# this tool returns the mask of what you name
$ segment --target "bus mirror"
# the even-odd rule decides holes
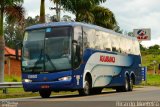
[[[16,44],[16,48],[15,52],[16,56],[16,60],[19,60],[19,55],[20,57],[19,52],[19,46],[22,47],[22,42],[18,41]]]
[[[72,40],[73,45],[74,44],[78,44],[79,43],[75,40]]]

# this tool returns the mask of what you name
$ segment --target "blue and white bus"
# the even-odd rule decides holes
[[[142,81],[141,70],[141,58],[139,46],[139,43],[136,38],[122,35],[115,32],[95,25],[87,24],[76,22],[53,22],[55,23],[40,24],[36,25],[26,28],[22,48],[22,74],[23,86],[25,91],[39,92],[42,98],[46,98],[50,96],[52,91],[71,91],[78,90],[80,95],[85,95],[101,93],[102,89],[107,87],[111,88],[116,89],[117,92],[126,91],[132,91],[134,84],[138,84]]]

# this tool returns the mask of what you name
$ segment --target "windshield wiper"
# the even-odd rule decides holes
[[[56,68],[54,64],[51,60],[51,59],[48,54],[46,54],[45,53],[46,57],[50,63],[52,67],[56,70]]]
[[[41,63],[44,63],[44,61],[43,60],[45,60],[45,58],[44,57],[46,57],[46,59],[48,59],[49,62],[49,61],[52,67],[56,70],[56,68],[53,62],[51,61],[51,59],[48,54],[43,54],[43,49],[41,49],[41,53],[40,53],[40,56],[37,61],[35,63],[33,68],[33,72],[36,68],[42,69],[42,67],[40,68],[40,67],[36,67],[37,66],[37,64],[41,64]],[[44,64],[44,68],[45,68],[45,64]],[[43,56],[43,59],[42,59],[42,56]],[[44,55],[44,56],[43,55]]]
[[[43,63],[42,57],[43,53],[42,55],[43,51],[43,49],[41,49],[41,52],[39,57],[38,60],[37,60],[32,68],[33,72],[35,69],[42,69],[44,67],[37,67],[37,64],[39,64]]]
[[[31,71],[38,70],[42,69],[42,67],[33,67],[35,66],[31,67],[27,66],[22,66],[22,68],[23,68],[27,71],[33,70]]]

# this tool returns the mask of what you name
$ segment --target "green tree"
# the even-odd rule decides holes
[[[117,24],[114,14],[111,12],[113,11],[111,11],[107,8],[106,8],[99,6],[94,6],[91,10],[91,12],[94,16],[94,20],[93,24],[94,24],[110,29],[114,29],[117,25]]]
[[[100,4],[101,3],[105,2],[107,0],[61,0],[60,3],[63,7],[64,9],[73,13],[73,15],[74,13],[76,17],[76,21],[80,21],[81,19],[82,13],[85,17],[86,15],[86,19],[89,15],[89,18],[88,18],[90,22],[93,22],[94,18],[93,20],[92,15],[90,12],[90,11],[92,8],[93,7]]]
[[[39,22],[41,23],[45,23],[45,0],[41,0],[40,11],[40,18]]]
[[[128,36],[130,36],[134,37],[134,36],[133,32],[128,32]]]
[[[23,18],[24,20],[24,8],[23,10],[21,3],[24,1],[22,0],[0,0],[0,82],[3,82],[4,80],[4,49],[5,45],[4,36],[4,16],[9,17],[15,19],[13,20],[18,19],[16,20],[20,22],[21,21],[22,21]]]
[[[150,46],[149,49],[152,50],[158,50],[160,47],[159,45],[153,45],[155,46]]]
[[[5,20],[4,27],[4,31],[5,45],[11,48],[14,48],[15,50],[17,40],[23,41],[22,40],[25,27],[25,24],[21,22],[17,22],[13,19],[9,17],[6,17]]]
[[[51,21],[53,22],[57,22],[57,15],[53,15],[52,17],[51,15]]]
[[[40,17],[39,16],[35,16],[35,18],[33,18],[29,16],[29,17],[25,19],[25,27],[31,26],[39,23],[39,19]]]
[[[123,28],[122,30],[118,24],[113,30],[118,33],[123,34]]]
[[[107,0],[61,0],[61,5],[63,6],[65,10],[70,11],[74,14],[75,14],[76,18],[76,21],[83,22],[85,22],[95,24],[106,28],[113,29],[117,26],[117,23],[114,15],[109,9],[99,6],[99,4],[104,2]]]
[[[71,22],[72,21],[71,16],[65,15],[62,17],[62,21],[69,22]]]
[[[147,50],[147,48],[145,48],[141,43],[140,46],[140,50],[143,51]]]
[[[148,53],[155,55],[153,56],[160,54],[160,46],[158,45],[152,45],[154,46],[150,46],[148,50],[147,49]]]

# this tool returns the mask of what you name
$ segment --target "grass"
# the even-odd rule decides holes
[[[7,94],[3,94],[1,89],[0,94],[0,99],[13,98],[18,98],[25,97],[29,97],[38,96],[38,93],[26,92],[24,92],[22,88],[10,88],[9,87],[8,92]]]
[[[158,86],[160,86],[160,75],[156,75],[155,73],[155,75],[151,74],[148,74],[147,77],[147,85]]]
[[[160,75],[156,74],[147,74],[147,81],[146,82],[142,82],[142,85],[153,86],[160,86]]]
[[[40,96],[39,95],[39,93],[37,92],[32,93],[34,92],[26,92],[22,89],[24,88],[8,88],[8,93],[6,94],[3,93],[2,89],[0,89],[0,99],[15,98],[30,97]],[[51,96],[63,95],[74,94],[78,94],[78,91],[71,92],[67,91],[68,92],[63,91],[61,92],[52,92],[52,95]]]
[[[155,55],[155,56],[152,54],[148,54],[146,55],[142,55],[142,64],[143,66],[147,66],[148,71],[149,70],[153,70],[154,68],[153,69],[154,65],[153,67],[153,61],[156,61],[155,68],[156,66],[156,70],[158,70],[158,64],[160,64],[160,55]]]
[[[1,88],[0,95],[0,99],[13,98],[18,98],[25,97],[29,97],[38,96],[38,93],[26,92],[24,92],[23,88],[8,88],[8,93],[7,94],[3,94],[3,92]]]
[[[39,96],[39,93],[38,92],[32,93],[34,92],[26,92],[22,89],[24,88],[8,88],[7,91],[9,93],[5,94],[4,94],[2,89],[0,89],[0,99],[13,98],[30,97]],[[21,82],[21,77],[13,76],[11,76],[5,75],[5,82]],[[52,92],[53,97],[55,95],[61,95],[74,94],[78,94],[78,92],[76,91],[74,92],[60,92],[58,93]]]
[[[21,77],[13,76],[5,75],[4,81],[7,82],[21,82]]]
[[[0,91],[0,99],[13,98],[29,97],[39,96],[39,93],[37,92],[34,93],[30,92],[26,92],[22,89],[24,88],[8,88],[8,92],[7,94],[3,94],[3,92],[1,88]],[[140,88],[145,85],[150,86],[160,86],[160,75],[147,74],[147,82],[142,82],[142,84],[140,85],[135,86],[135,88]],[[5,76],[5,81],[8,82],[17,82],[21,81],[21,78],[20,77],[10,76]],[[57,93],[53,92],[52,95],[52,96],[59,95],[75,94],[79,94],[78,93],[77,91],[73,92],[61,92]],[[108,90],[112,90],[110,89],[105,89],[105,91]]]

